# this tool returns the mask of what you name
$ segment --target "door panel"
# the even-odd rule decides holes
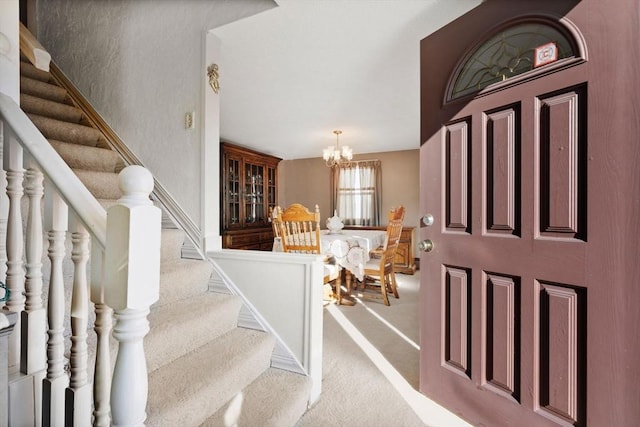
[[[483,200],[486,200],[486,210],[485,233],[493,235],[520,235],[520,131],[520,109],[518,104],[495,110],[486,114],[484,123],[486,136],[483,140],[484,156],[486,160],[486,170]]]
[[[514,401],[518,402],[520,398],[520,327],[521,319],[520,302],[520,286],[518,278],[485,272],[482,289],[483,297],[483,306],[481,310],[486,314],[483,319],[482,374],[482,381],[488,390]]]
[[[537,168],[540,172],[539,183],[539,231],[541,236],[569,239],[575,238],[586,240],[586,179],[586,87],[581,87],[560,92],[550,96],[544,96],[536,99],[536,122],[538,138],[536,144],[539,157]]]
[[[537,281],[535,285],[538,309],[538,317],[535,323],[539,329],[536,335],[536,365],[535,391],[538,396],[539,407],[543,414],[574,423],[585,419],[586,391],[584,381],[586,377],[585,365],[586,349],[586,337],[584,329],[586,324],[586,289],[567,285]]]
[[[449,266],[443,266],[443,309],[444,318],[442,323],[445,327],[441,334],[444,338],[443,349],[444,353],[442,358],[447,368],[458,374],[468,378],[471,377],[470,355],[471,349],[471,330],[470,326],[471,316],[471,284],[469,272],[465,269]]]
[[[470,163],[471,144],[470,131],[470,118],[458,122],[445,125],[446,144],[445,151],[445,175],[444,179],[446,195],[446,207],[447,231],[471,232],[470,226],[471,208],[469,197],[471,188]]]

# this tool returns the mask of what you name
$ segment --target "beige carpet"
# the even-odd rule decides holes
[[[324,312],[323,388],[321,398],[297,423],[297,427],[360,426],[376,427],[388,426],[419,426],[442,427],[469,426],[465,422],[437,405],[416,391],[419,383],[419,345],[418,312],[419,273],[413,276],[397,274],[400,299],[390,298],[391,306],[384,306],[381,300],[360,300],[352,307],[330,305]]]

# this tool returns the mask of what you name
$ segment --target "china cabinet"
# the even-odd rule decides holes
[[[265,250],[272,250],[273,236],[268,214],[277,205],[277,166],[281,159],[228,143],[221,143],[221,225],[223,248]]]

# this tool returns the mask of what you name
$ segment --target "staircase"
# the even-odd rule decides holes
[[[149,316],[150,330],[144,342],[148,370],[149,390],[146,425],[151,426],[222,426],[228,402],[241,391],[245,395],[238,426],[293,426],[306,409],[311,383],[308,377],[269,367],[275,343],[274,337],[261,331],[239,328],[237,323],[242,301],[236,296],[208,292],[208,283],[213,266],[205,260],[184,259],[180,256],[186,235],[180,229],[168,228],[162,230],[160,299],[152,308]],[[47,72],[37,69],[28,62],[21,62],[21,107],[45,137],[101,204],[107,208],[120,197],[116,174],[126,165],[110,148],[101,132],[90,126],[85,114],[75,106],[66,90]]]

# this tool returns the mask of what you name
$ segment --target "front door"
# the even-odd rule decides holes
[[[421,253],[421,391],[473,424],[491,426],[640,426],[639,373],[638,275],[637,229],[638,184],[637,167],[627,156],[637,157],[637,113],[617,108],[616,95],[624,97],[624,81],[615,81],[622,75],[632,76],[633,67],[626,68],[622,58],[637,64],[637,47],[630,42],[637,38],[637,3],[630,12],[628,2],[489,0],[421,42],[422,145],[421,150],[421,211],[434,217],[433,225],[422,224],[419,238],[433,243],[433,250]]]

